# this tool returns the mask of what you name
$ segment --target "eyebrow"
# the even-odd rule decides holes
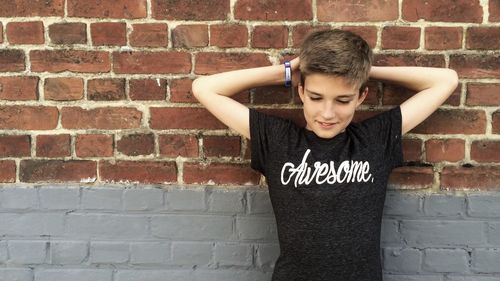
[[[342,98],[346,98],[353,97],[357,94],[353,94],[349,95],[342,95],[336,97]],[[323,97],[323,95],[312,91],[306,90],[309,92],[314,95],[316,95],[322,97]]]

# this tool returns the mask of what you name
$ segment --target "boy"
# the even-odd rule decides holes
[[[380,254],[380,232],[387,180],[392,169],[402,165],[401,135],[415,127],[430,115],[451,95],[459,82],[456,72],[449,69],[414,67],[372,67],[372,51],[364,40],[352,32],[335,29],[313,32],[304,40],[299,57],[291,60],[287,76],[287,64],[239,70],[197,78],[193,83],[193,94],[218,119],[250,140],[252,150],[251,167],[265,175],[276,220],[281,253],[274,267],[272,281],[331,281],[335,280],[382,281]],[[228,97],[246,89],[267,85],[284,83],[285,76],[292,77],[293,86],[298,83],[298,91],[302,104],[307,127],[301,128],[289,120],[264,114],[244,106]],[[356,108],[363,102],[369,91],[365,84],[369,77],[397,83],[419,92],[399,106],[358,123],[351,122]]]

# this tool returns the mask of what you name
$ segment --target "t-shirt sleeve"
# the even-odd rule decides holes
[[[251,148],[251,168],[265,175],[266,165],[268,158],[272,151],[277,151],[277,148],[286,144],[287,138],[287,130],[291,124],[291,121],[286,119],[266,114],[250,108],[250,116],[249,120]]]
[[[399,167],[403,165],[402,138],[402,118],[400,105],[363,121],[362,123],[368,132],[370,139],[376,142],[376,146],[384,150],[384,157],[390,161],[390,167],[393,168]]]

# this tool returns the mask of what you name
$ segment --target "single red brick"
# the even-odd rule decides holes
[[[192,89],[192,80],[188,78],[184,78],[186,79],[176,79],[171,81],[170,86],[170,94],[171,92],[170,102],[189,103],[194,103],[198,102],[196,98],[193,96]]]
[[[404,159],[406,161],[412,161],[421,162],[423,153],[422,152],[422,140],[418,139],[406,139],[406,138],[402,140],[402,144]]]
[[[189,73],[191,70],[191,56],[189,53],[181,52],[168,52],[163,51],[159,52],[113,52],[114,71],[117,73],[134,74],[162,74],[185,73]]]
[[[431,188],[434,180],[434,175],[432,167],[400,167],[395,169],[394,169],[390,175],[388,182],[388,187],[392,189],[422,189]]]
[[[233,157],[239,157],[240,155],[241,146],[240,144],[241,140],[240,137],[234,137],[212,136],[204,136],[203,141],[204,152],[206,157],[222,157],[226,156]]]
[[[308,34],[314,31],[325,30],[331,29],[331,27],[327,25],[317,25],[303,24],[299,24],[292,27],[292,35],[293,47],[297,48],[301,46],[304,40]]]
[[[58,157],[71,156],[71,136],[68,134],[62,134],[60,135],[38,135],[36,138],[36,157]]]
[[[87,182],[94,181],[97,177],[97,167],[96,162],[84,160],[21,160],[20,165],[19,177],[21,182]]]
[[[477,105],[494,106],[498,106],[500,103],[500,97],[498,94],[500,91],[500,84],[496,83],[467,83],[466,101],[466,105]]]
[[[13,160],[4,160],[0,161],[0,182],[5,183],[12,183],[16,181],[16,162]]]
[[[122,129],[139,128],[141,125],[142,112],[141,112],[135,108],[117,107],[108,107],[89,109],[85,109],[78,107],[63,107],[61,111],[61,123],[63,128],[70,129]]]
[[[404,20],[417,22],[420,18],[429,21],[452,22],[470,22],[481,23],[483,20],[483,10],[480,3],[478,1],[458,0],[452,2],[448,1],[431,1],[407,0],[402,3],[402,17]]]
[[[377,41],[377,27],[373,26],[344,26],[340,29],[350,31],[358,35],[364,39],[372,49],[375,48]]]
[[[252,33],[252,47],[257,48],[283,48],[287,47],[288,43],[288,28],[285,26],[256,26]]]
[[[382,35],[381,39],[382,43],[381,45],[382,49],[415,49],[419,48],[420,36],[420,28],[416,27],[387,26],[382,29]]]
[[[31,70],[34,72],[42,72],[46,71],[51,72],[61,72],[65,71],[80,72],[109,72],[111,67],[108,52],[100,51],[67,50],[33,50],[30,52],[31,64]]]
[[[399,85],[391,84],[384,84],[384,88],[383,92],[382,103],[385,105],[399,105],[417,93],[417,92]],[[451,95],[444,103],[445,105],[460,106],[461,89],[461,85],[458,86]]]
[[[450,57],[450,68],[456,70],[460,78],[496,78],[500,77],[500,54],[459,54],[453,55],[453,53]]]
[[[29,135],[0,135],[0,157],[16,157],[31,156],[31,144]]]
[[[492,130],[494,134],[500,134],[500,111],[497,111],[492,114]]]
[[[445,61],[443,55],[430,55],[411,53],[405,53],[400,55],[386,54],[374,54],[374,61],[373,65],[380,66],[413,66],[436,67],[445,67]],[[455,69],[451,65],[450,68]]]
[[[248,164],[238,164],[216,163],[212,163],[208,165],[205,165],[197,163],[184,163],[183,175],[184,177],[184,183],[189,184],[211,184],[222,185],[226,184],[247,185],[255,185],[259,184],[260,174],[249,167]]]
[[[463,34],[462,36],[463,31],[462,27],[441,27],[434,26],[430,27],[425,27],[425,48],[429,50],[439,50],[460,49],[462,46]]]
[[[113,156],[113,135],[93,134],[83,134],[81,135],[77,135],[75,141],[75,152],[77,157],[108,157]]]
[[[291,92],[287,87],[281,86],[275,85],[277,86],[268,86],[255,88],[255,92],[253,102],[253,104],[286,104],[290,103],[292,97]]]
[[[117,161],[113,163],[108,161],[101,161],[99,164],[99,172],[101,181],[106,182],[123,182],[127,183],[131,182],[160,184],[171,183],[177,183],[177,171],[175,162],[145,161]]]
[[[4,72],[8,72],[12,71],[12,72],[25,70],[25,55],[23,51],[21,50],[0,50],[0,71]]]
[[[473,141],[471,145],[471,152],[470,150],[471,159],[480,162],[500,162],[500,153],[498,153],[500,150],[500,141],[490,140],[483,140],[481,141]]]
[[[197,54],[196,59],[196,64],[195,73],[203,75],[216,73],[239,69],[246,68],[261,66],[266,66],[271,65],[269,60],[266,54],[260,53],[211,53],[203,52]]]
[[[193,135],[159,135],[158,139],[160,154],[161,156],[172,157],[178,157],[178,156],[195,158],[199,156],[198,139]]]
[[[149,23],[145,24],[133,24],[132,27],[133,29],[130,35],[130,45],[136,47],[166,47],[168,44],[168,28],[167,24],[161,23]]]
[[[0,43],[3,43],[3,25],[4,24],[0,23]]]
[[[425,142],[426,160],[430,162],[438,162],[447,161],[454,162],[463,160],[465,156],[465,141],[462,139],[430,139]]]
[[[17,77],[0,77],[0,99],[7,100],[38,100],[38,85],[39,77],[22,76]]]
[[[499,22],[500,20],[500,1],[496,0],[491,0],[493,1],[489,1],[489,21],[492,22]]]
[[[68,17],[104,18],[115,18],[122,19],[145,18],[147,15],[147,0],[118,0],[112,1],[90,0],[83,1],[77,0],[67,0]]]
[[[498,189],[500,180],[500,169],[496,167],[477,166],[479,167],[445,167],[441,174],[441,190],[467,189],[477,189],[481,190]]]
[[[466,44],[466,48],[469,49],[492,50],[496,50],[500,49],[500,27],[467,27]]]
[[[173,47],[179,48],[183,48],[204,47],[208,46],[209,39],[208,36],[208,25],[197,24],[195,25],[179,25],[172,31],[172,35]]]
[[[6,32],[9,43],[14,44],[44,44],[44,29],[43,22],[39,21],[34,22],[11,22],[7,24],[6,28]]]
[[[152,8],[153,18],[157,19],[178,20],[192,20],[196,21],[213,20],[225,20],[230,11],[230,0],[213,0],[209,1],[201,0],[192,0],[188,1],[180,0],[152,0]]]
[[[132,100],[165,100],[166,96],[166,87],[167,83],[165,79],[161,79],[157,78],[158,79],[136,79],[130,80],[130,90],[129,95]]]
[[[11,106],[0,106],[0,123],[0,129],[36,130],[51,130],[56,128],[58,121],[58,111],[57,107],[43,106],[34,106],[15,105]]]
[[[53,16],[64,17],[64,0],[39,1],[25,0],[17,0],[15,1],[2,1],[0,5],[0,17],[33,17],[38,16],[42,17]]]
[[[432,114],[432,115],[419,125],[409,132],[420,134],[484,134],[486,130],[486,119],[485,112],[481,110],[470,110],[455,109],[451,110],[438,110]]]
[[[49,26],[49,36],[52,43],[57,44],[86,44],[87,42],[86,27],[86,23],[57,23]]]
[[[348,1],[317,0],[317,16],[319,21],[328,22],[347,21],[351,22],[372,21],[392,21],[398,19],[398,0],[376,1],[368,1],[358,4],[358,2]]]
[[[121,139],[117,140],[117,151],[126,155],[130,156],[149,155],[154,153],[154,134],[130,134],[121,137]]]
[[[97,23],[91,23],[90,27],[91,29],[91,35],[92,41],[94,46],[109,45],[126,45],[127,41],[126,34],[126,24],[123,22],[99,22]]]
[[[83,97],[83,89],[84,85],[83,83],[83,79],[79,78],[69,77],[59,77],[55,78],[48,78],[45,80],[44,91],[44,98],[47,100],[65,101],[72,100],[81,100]]]
[[[161,107],[150,107],[150,128],[153,129],[226,129],[227,127],[208,111],[203,108],[190,108],[182,107],[184,108]]]
[[[210,46],[217,46],[222,48],[239,47],[246,47],[248,42],[248,28],[244,25],[238,25],[234,24],[228,25],[226,24],[210,25]]]
[[[119,100],[126,100],[125,93],[125,79],[115,78],[116,79],[109,78],[111,79],[92,79],[88,81],[87,90],[88,96],[88,100],[104,101]]]
[[[264,1],[242,0],[238,0],[234,8],[234,15],[236,19],[247,20],[281,21],[284,20],[313,20],[312,4],[312,0],[286,0]]]

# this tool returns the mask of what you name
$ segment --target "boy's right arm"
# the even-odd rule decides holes
[[[277,65],[238,70],[214,74],[207,76],[202,76],[194,80],[192,86],[192,90],[194,95],[201,104],[218,119],[230,128],[236,131],[250,140],[249,115],[249,108],[229,97],[250,88],[268,85],[278,85],[284,83],[285,69],[283,65]],[[298,58],[291,61],[293,69],[298,69]]]

